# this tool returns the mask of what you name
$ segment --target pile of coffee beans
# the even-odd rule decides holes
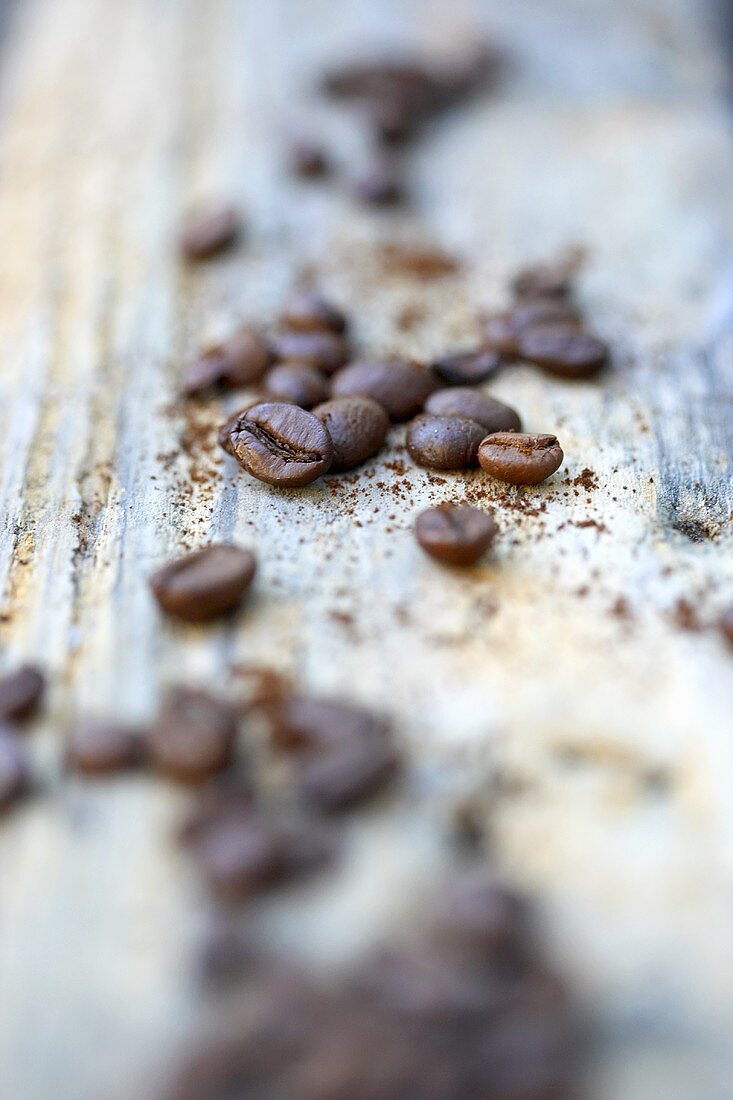
[[[467,873],[445,884],[439,914],[405,944],[374,953],[341,979],[327,985],[283,962],[253,950],[248,962],[246,981],[250,1010],[236,1002],[223,1009],[208,1043],[186,1061],[165,1093],[166,1100],[227,1100],[232,1096],[300,1100],[515,1100],[558,1100],[571,1096],[581,1030],[564,986],[542,961],[535,945],[530,912],[524,900],[489,878]]]

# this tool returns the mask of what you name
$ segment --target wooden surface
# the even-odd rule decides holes
[[[147,1095],[170,1046],[197,1014],[189,957],[203,909],[197,885],[169,841],[184,796],[146,778],[94,785],[61,775],[58,732],[76,711],[147,719],[165,682],[216,683],[233,661],[273,666],[313,689],[358,699],[393,713],[412,766],[407,791],[345,826],[346,860],[333,876],[255,907],[272,939],[332,964],[413,917],[447,860],[444,823],[451,804],[478,791],[498,866],[540,899],[551,949],[599,1020],[601,1040],[587,1094],[605,1100],[721,1100],[729,1096],[733,918],[733,663],[714,630],[683,630],[676,602],[688,599],[704,627],[733,595],[731,540],[733,425],[731,197],[733,156],[725,95],[725,57],[708,7],[693,0],[495,0],[490,4],[327,0],[25,0],[5,34],[0,107],[0,573],[3,579],[0,640],[6,664],[32,656],[53,672],[47,719],[29,738],[46,792],[0,829],[0,1099],[87,1100]],[[290,285],[310,265],[353,315],[359,346],[431,355],[472,342],[477,309],[501,304],[508,274],[520,263],[577,243],[588,251],[580,292],[591,321],[616,347],[614,372],[594,384],[563,384],[518,366],[490,387],[520,410],[531,430],[557,431],[568,458],[560,473],[540,489],[515,493],[479,475],[436,483],[406,461],[398,428],[389,453],[354,479],[283,494],[252,481],[200,440],[224,409],[215,401],[187,421],[173,401],[180,367],[202,342],[244,319],[270,320]],[[401,216],[358,211],[336,186],[307,188],[283,178],[280,141],[288,126],[321,126],[349,166],[359,163],[360,137],[345,113],[324,107],[307,92],[324,61],[383,42],[444,49],[478,32],[495,35],[513,60],[501,90],[434,126],[409,162],[416,207]],[[257,549],[262,565],[255,598],[234,624],[202,630],[162,623],[145,587],[147,573],[176,550],[229,536]],[[495,556],[468,576],[440,569],[418,553],[410,529],[416,510],[467,493],[494,506],[503,532]],[[189,274],[178,265],[173,240],[182,209],[198,196],[233,195],[248,213],[247,246],[230,258]],[[427,284],[385,270],[378,247],[393,239],[437,243],[465,257],[460,275]],[[411,334],[399,330],[395,319],[409,305],[425,317]],[[588,467],[595,487],[572,483]]]

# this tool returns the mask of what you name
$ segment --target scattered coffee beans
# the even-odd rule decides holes
[[[227,250],[236,244],[241,234],[241,224],[239,216],[235,209],[230,205],[190,214],[183,230],[180,242],[181,252],[186,259],[195,261],[208,259]]]
[[[267,398],[272,401],[292,403],[308,410],[328,397],[328,385],[325,376],[314,367],[306,363],[285,362],[277,365],[270,370],[265,380],[265,387]]]
[[[329,470],[333,459],[333,447],[328,433],[319,419],[311,413],[296,406],[284,403],[268,402],[254,405],[224,427],[229,428],[225,449],[235,456],[244,469],[258,479],[274,486],[291,488],[305,486]]]
[[[476,465],[478,447],[487,432],[482,425],[472,420],[456,415],[443,416],[423,414],[415,418],[408,426],[406,441],[409,454],[418,465],[437,470],[457,470],[466,469]]]
[[[432,372],[418,365],[402,359],[395,358],[380,360],[364,360],[349,365],[336,374],[332,383],[332,396],[337,397],[360,395],[370,397],[382,405],[391,419],[397,421],[408,420],[421,410],[427,397],[437,388],[438,382]]]
[[[22,745],[13,728],[5,724],[0,724],[0,813],[4,812],[22,795],[27,791],[30,781],[30,767],[24,746]]]
[[[376,454],[384,442],[389,426],[389,419],[383,407],[371,398],[359,396],[335,398],[318,406],[312,410],[326,428],[333,444],[332,472],[342,472],[353,468]]]
[[[149,733],[149,753],[153,764],[168,777],[183,782],[197,782],[228,767],[234,759],[237,730],[237,718],[229,706],[205,693],[178,687],[170,691]]]
[[[31,717],[38,708],[45,689],[45,676],[38,667],[31,665],[24,665],[15,671],[0,678],[0,722],[21,722]]]
[[[475,352],[458,353],[439,359],[432,364],[432,370],[444,381],[456,386],[465,385],[474,385],[486,380],[496,374],[501,365],[501,358],[497,351],[490,350],[482,350]]]
[[[143,739],[138,730],[113,723],[93,721],[81,721],[71,728],[66,735],[65,759],[69,769],[87,775],[101,775],[115,773],[137,766],[143,759]]]
[[[243,329],[224,343],[212,347],[203,352],[198,359],[188,366],[184,372],[182,386],[184,394],[193,396],[215,388],[228,389],[252,385],[260,381],[273,359],[272,352],[264,338],[254,331]]]
[[[234,610],[240,603],[249,589],[256,570],[256,560],[253,553],[230,544],[221,543],[212,545],[171,562],[152,575],[149,584],[160,607],[169,614],[189,622],[205,621]]]
[[[294,296],[286,305],[280,317],[280,323],[286,328],[297,331],[309,332],[318,331],[329,331],[342,335],[347,327],[347,321],[343,312],[316,292],[304,292]]]
[[[533,485],[542,482],[559,468],[563,461],[564,455],[556,437],[549,434],[534,435],[514,432],[499,432],[488,436],[479,446],[478,456],[481,467],[495,478],[512,484]]]
[[[415,531],[418,543],[431,556],[443,563],[460,566],[472,566],[491,545],[497,533],[497,526],[492,516],[474,507],[445,503],[421,513],[417,518]]]
[[[478,390],[465,387],[452,387],[432,393],[425,403],[425,412],[436,415],[465,417],[478,423],[489,433],[500,431],[521,430],[521,419],[514,409]]]
[[[517,353],[519,357],[534,363],[549,372],[566,378],[577,379],[588,377],[598,372],[608,361],[608,347],[601,340],[576,328],[560,325],[543,325],[532,327],[521,333],[517,342]]]
[[[331,374],[346,363],[349,355],[348,345],[343,336],[331,331],[313,331],[290,331],[280,334],[273,338],[273,348],[275,357],[278,362],[294,361],[307,364],[327,374]]]
[[[288,164],[293,175],[303,179],[316,179],[321,178],[329,174],[331,167],[329,159],[323,147],[312,141],[300,140],[292,144],[288,152]]]

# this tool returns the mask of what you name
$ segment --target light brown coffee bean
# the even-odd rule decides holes
[[[335,398],[313,408],[313,413],[321,420],[328,432],[333,445],[333,461],[330,472],[340,472],[352,469],[377,453],[383,444],[389,427],[389,419],[383,407],[371,398],[359,396]]]
[[[149,734],[148,745],[150,757],[154,766],[170,778],[183,782],[197,782],[217,773],[230,766],[234,759],[237,730],[237,718],[232,709],[226,704],[201,691],[178,687],[169,692]]]
[[[225,426],[228,430],[226,449],[234,455],[247,472],[258,479],[274,486],[293,488],[307,485],[329,470],[333,459],[333,446],[327,431],[320,420],[311,413],[296,406],[284,403],[268,402],[255,405]]]
[[[333,378],[331,392],[334,397],[361,395],[373,398],[385,409],[391,420],[398,421],[407,420],[418,413],[422,408],[426,399],[438,386],[438,381],[432,372],[423,367],[403,359],[391,358],[382,360],[366,360],[353,363],[339,371]]]
[[[230,544],[220,543],[186,555],[166,565],[151,576],[149,584],[160,607],[169,614],[189,622],[200,622],[209,620],[232,611],[239,605],[249,589],[256,570],[256,558],[252,552]]]
[[[460,566],[472,566],[489,548],[497,534],[497,526],[492,516],[472,506],[445,503],[421,513],[416,520],[415,533],[420,546],[431,556],[443,563]]]
[[[467,387],[450,387],[431,394],[425,404],[425,412],[436,415],[465,417],[482,425],[486,432],[490,433],[498,431],[521,430],[521,419],[515,410],[481,391]]]
[[[413,461],[426,468],[438,470],[461,470],[476,465],[478,447],[487,432],[482,425],[472,420],[455,415],[445,416],[422,414],[409,423],[406,437],[407,449]]]
[[[260,381],[273,359],[271,348],[261,335],[251,330],[243,329],[223,343],[210,347],[185,369],[182,381],[182,392],[188,396],[198,395],[212,389],[230,389],[252,385]]]
[[[480,466],[497,479],[513,484],[532,485],[540,483],[556,471],[563,462],[564,455],[556,437],[549,434],[534,435],[514,432],[498,432],[488,436],[480,443],[478,455]]]
[[[521,333],[517,342],[517,353],[520,358],[527,360],[558,376],[571,379],[582,379],[595,374],[606,365],[609,353],[607,344],[592,335],[576,328],[563,325],[544,325],[532,327]]]
[[[278,362],[298,362],[307,364],[326,374],[332,374],[346,363],[349,356],[349,347],[344,337],[335,332],[326,330],[314,331],[289,331],[273,336],[273,350],[275,358]]]
[[[264,387],[268,398],[273,401],[291,403],[307,409],[325,400],[328,395],[328,385],[325,376],[315,368],[306,363],[287,362],[276,365],[267,374]]]

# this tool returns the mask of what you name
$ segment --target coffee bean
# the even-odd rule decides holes
[[[65,758],[67,765],[74,771],[88,775],[102,775],[129,769],[139,764],[143,758],[143,739],[138,730],[114,723],[83,720],[73,726],[66,734]]]
[[[608,361],[608,346],[597,338],[576,328],[562,325],[543,325],[532,327],[520,334],[517,343],[518,356],[535,364],[553,374],[572,379],[581,379],[597,373]]]
[[[554,264],[541,264],[530,266],[519,271],[511,281],[511,290],[517,298],[566,298],[571,294],[573,287],[573,275],[575,263],[561,262]]]
[[[472,420],[454,415],[442,416],[422,414],[409,423],[406,439],[407,449],[413,461],[426,468],[440,470],[461,470],[476,465],[478,447],[486,432],[484,427]]]
[[[556,437],[549,434],[536,435],[512,432],[498,432],[490,435],[480,443],[478,455],[480,466],[494,477],[511,484],[530,485],[538,484],[557,470],[563,462],[564,455]]]
[[[458,353],[439,359],[432,364],[433,371],[445,381],[454,385],[468,385],[477,384],[495,375],[501,366],[501,358],[497,352],[490,350],[481,350],[476,352],[470,352]]]
[[[250,474],[262,481],[278,487],[300,487],[308,484],[329,470],[333,459],[333,447],[329,436],[321,421],[310,413],[296,406],[283,403],[268,402],[255,405],[238,417],[229,432],[227,448]]]
[[[436,391],[425,402],[425,412],[436,415],[465,417],[479,423],[489,433],[498,431],[521,430],[521,419],[514,409],[478,390],[465,387],[454,387]]]
[[[265,380],[265,387],[267,398],[273,401],[291,403],[309,410],[314,405],[324,401],[328,395],[328,384],[323,374],[315,368],[305,363],[280,363],[270,370]]]
[[[519,353],[519,341],[523,333],[536,326],[560,324],[569,327],[580,327],[581,319],[577,309],[565,302],[548,299],[538,299],[519,303],[504,312],[491,315],[483,321],[483,344],[498,354],[510,358],[516,357]]]
[[[253,553],[230,544],[211,544],[199,551],[188,554],[166,565],[151,576],[149,584],[160,607],[169,614],[189,622],[206,621],[231,611],[238,606],[251,585],[256,569],[256,560]]]
[[[3,723],[0,727],[0,813],[5,812],[21,796],[30,788],[30,765],[25,749],[12,727]]]
[[[249,409],[262,403],[260,398],[253,398],[245,405],[240,408],[227,419],[217,430],[217,441],[220,447],[234,457],[234,452],[232,445],[231,437],[241,419]]]
[[[332,472],[342,472],[353,468],[377,453],[384,442],[389,426],[389,419],[383,407],[371,398],[359,396],[335,398],[313,409],[314,414],[321,420],[327,430],[333,445],[333,455]]]
[[[733,647],[733,603],[723,610],[720,620],[720,629],[727,640]]]
[[[278,362],[294,361],[307,364],[327,374],[331,374],[340,368],[347,362],[349,355],[348,345],[343,336],[331,331],[289,331],[273,337],[273,347],[275,358]]]
[[[298,140],[292,144],[288,152],[288,164],[293,175],[303,179],[314,179],[321,178],[329,174],[331,166],[328,156],[322,146],[312,141],[304,140]]]
[[[425,551],[437,560],[451,565],[466,566],[473,565],[491,545],[497,533],[497,526],[492,516],[474,507],[445,503],[421,513],[417,518],[415,531],[418,542]]]
[[[273,725],[272,734],[275,744],[293,754],[299,790],[306,800],[321,810],[330,812],[347,808],[378,790],[395,774],[398,764],[396,753],[391,744],[387,727],[374,715],[363,709],[305,696],[293,696],[280,701],[272,712]]]
[[[347,320],[343,312],[316,292],[303,292],[292,297],[283,310],[280,317],[280,323],[286,328],[297,331],[311,332],[316,331],[330,331],[342,335],[347,327]]]
[[[336,374],[332,383],[332,395],[336,397],[360,395],[372,398],[384,407],[391,420],[398,421],[410,419],[421,410],[427,397],[437,388],[437,380],[431,371],[405,360],[395,358],[382,360],[364,360],[349,365]]]
[[[149,734],[149,750],[151,759],[155,767],[171,778],[183,782],[196,782],[225,769],[233,762],[237,730],[237,717],[228,705],[202,692],[179,687],[169,692]]]
[[[45,676],[38,667],[31,665],[24,665],[0,679],[0,722],[21,722],[31,717],[38,708],[45,689]]]
[[[251,330],[243,329],[225,342],[209,348],[202,353],[199,358],[188,366],[184,372],[182,386],[184,394],[192,396],[214,388],[228,389],[249,386],[259,381],[272,361],[272,351],[262,336]]]
[[[391,206],[403,202],[405,198],[405,192],[403,184],[397,172],[385,165],[378,165],[374,164],[363,172],[353,183],[353,192],[356,198],[363,203],[375,206]]]
[[[180,245],[182,253],[186,259],[195,261],[208,259],[233,247],[237,242],[241,234],[241,222],[237,212],[232,206],[220,206],[205,211],[193,213],[189,216],[181,234]]]

